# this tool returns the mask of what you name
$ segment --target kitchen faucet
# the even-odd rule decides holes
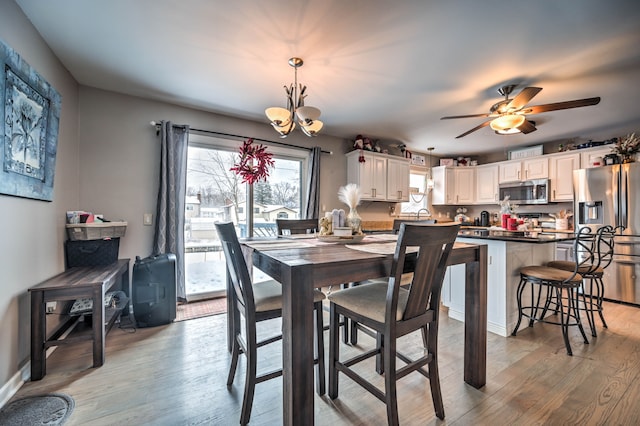
[[[423,211],[427,213],[427,216],[431,216],[431,215],[430,211],[426,208],[421,208],[417,213],[417,220],[420,220],[420,215]]]

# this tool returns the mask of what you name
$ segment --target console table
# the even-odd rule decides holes
[[[50,346],[66,345],[88,340],[93,340],[93,367],[98,367],[104,364],[105,354],[105,337],[122,312],[128,305],[128,300],[122,301],[116,308],[104,306],[104,295],[110,289],[121,290],[130,296],[129,259],[121,259],[114,263],[103,266],[81,267],[73,267],[29,289],[31,300],[31,380],[41,380],[46,373],[46,351]],[[50,337],[46,337],[46,303],[52,301],[66,301],[89,297],[93,300],[92,313],[92,329],[90,334],[80,335],[59,340],[64,331],[69,327],[70,319],[63,323]]]

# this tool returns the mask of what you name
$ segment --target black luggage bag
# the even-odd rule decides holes
[[[162,254],[142,259],[137,256],[133,267],[132,280],[133,306],[134,314],[138,327],[151,327],[171,323],[176,319],[176,283],[177,279],[176,258],[175,254]]]

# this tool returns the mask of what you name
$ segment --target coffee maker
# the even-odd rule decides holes
[[[490,225],[490,215],[488,211],[482,211],[480,215],[480,226],[487,227],[491,226]]]

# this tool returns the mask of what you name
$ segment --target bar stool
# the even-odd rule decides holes
[[[607,324],[604,317],[602,303],[604,292],[604,284],[602,278],[604,274],[604,270],[611,264],[613,258],[615,229],[611,226],[605,226],[598,229],[596,233],[595,243],[590,253],[580,252],[573,255],[577,256],[585,257],[594,263],[581,264],[579,272],[584,279],[581,293],[583,301],[581,309],[585,311],[591,330],[592,337],[597,337],[594,312],[598,312],[600,318],[604,328],[608,328]],[[547,266],[560,269],[567,271],[572,271],[574,267],[575,263],[570,261],[554,261],[547,263]],[[585,284],[588,280],[588,286]]]
[[[570,271],[546,266],[527,266],[520,269],[520,281],[516,293],[519,317],[511,336],[516,336],[523,317],[529,318],[530,328],[537,321],[561,326],[563,338],[568,355],[572,356],[572,351],[568,336],[568,330],[570,326],[577,326],[581,333],[585,344],[589,343],[580,319],[580,310],[578,306],[583,277],[579,270],[590,271],[593,261],[595,242],[595,236],[589,228],[583,228],[577,233],[574,243],[574,253],[583,253],[582,257],[577,255]],[[551,305],[555,305],[556,314],[560,315],[560,322],[545,317]],[[523,293],[529,283],[531,298],[530,305],[523,305]],[[543,287],[546,291],[544,307],[539,315],[541,298]],[[537,286],[537,297],[535,290]]]

